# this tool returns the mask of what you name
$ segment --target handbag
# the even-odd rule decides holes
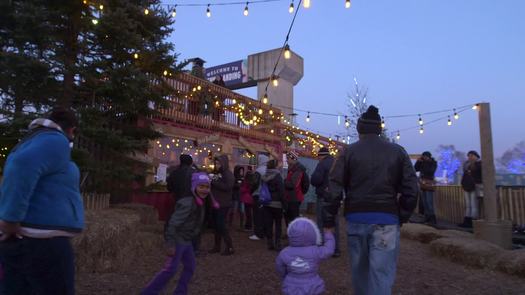
[[[434,180],[422,179],[420,177],[420,186],[421,190],[426,191],[435,191],[435,182]]]

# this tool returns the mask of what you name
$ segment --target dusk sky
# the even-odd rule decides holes
[[[420,0],[353,0],[351,9],[344,9],[344,0],[312,0],[310,9],[300,9],[290,39],[290,45],[293,51],[304,58],[304,77],[294,89],[294,106],[299,109],[331,113],[347,112],[348,94],[353,89],[355,76],[360,85],[369,89],[369,102],[379,107],[381,115],[387,116],[431,112],[481,102],[491,102],[495,153],[497,157],[525,138],[525,0],[458,0],[454,1]],[[289,1],[285,1],[249,5],[249,16],[243,16],[244,5],[212,7],[212,18],[206,18],[205,7],[178,7],[174,33],[171,39],[181,60],[201,56],[209,67],[247,58],[250,54],[281,47],[293,15],[288,13]],[[417,129],[401,132],[400,144],[410,153],[420,153],[425,150],[433,152],[441,144],[454,144],[459,151],[479,150],[479,134],[477,112],[470,110],[461,114],[459,119],[449,128],[446,119],[425,127],[425,135],[420,135]],[[337,126],[337,118],[312,115],[310,123],[305,122],[306,113],[299,112],[298,122],[301,127],[320,132],[325,135],[343,131],[344,126]],[[386,122],[389,132],[417,126],[417,117],[402,119],[390,119]],[[164,4],[205,3],[210,1],[189,0],[172,2],[164,0]],[[240,91],[256,99],[256,88]],[[424,117],[424,121],[430,121],[446,114]],[[226,1],[211,1],[218,4]]]

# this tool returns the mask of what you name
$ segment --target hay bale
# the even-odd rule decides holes
[[[440,231],[440,233],[443,237],[456,238],[474,238],[474,237],[473,233],[463,231],[453,230],[444,230]]]
[[[140,232],[157,234],[162,236],[164,233],[164,223],[163,223],[157,222],[159,223],[151,224],[141,224],[138,229]]]
[[[98,211],[86,212],[86,227],[83,233],[79,236],[73,239],[73,244],[76,254],[76,263],[79,271],[92,272],[101,272],[116,270],[120,261],[118,261],[119,247],[126,243],[127,237],[140,223],[140,217],[134,212],[127,210],[102,210]]]
[[[432,252],[438,255],[446,257],[455,262],[461,263],[470,266],[483,268],[486,267],[492,268],[500,255],[503,253],[503,249],[491,243],[482,240],[460,237],[450,237],[448,238],[440,238],[430,243],[430,245]]]
[[[429,243],[432,241],[443,237],[439,230],[432,227],[420,224],[410,223],[402,225],[404,226],[401,229],[401,237],[409,239],[418,241],[424,243]]]
[[[500,255],[496,263],[496,269],[503,272],[514,275],[525,277],[525,248],[520,250],[510,250],[504,251],[503,255]]]
[[[159,219],[157,210],[153,207],[148,205],[143,204],[131,203],[126,203],[124,204],[120,204],[113,206],[113,208],[120,209],[125,209],[134,211],[138,213],[140,217],[140,222],[143,224],[153,224],[157,223]]]

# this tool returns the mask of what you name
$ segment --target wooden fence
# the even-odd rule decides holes
[[[98,210],[105,209],[110,207],[110,194],[85,193],[82,194],[83,200],[83,202],[85,210]]]
[[[434,196],[434,202],[437,218],[454,223],[460,223],[463,221],[465,210],[465,206],[464,193],[461,186],[437,186]],[[525,187],[498,187],[498,217],[507,220],[511,220],[514,224],[525,225]],[[481,205],[480,215],[481,219],[483,216],[483,209]]]

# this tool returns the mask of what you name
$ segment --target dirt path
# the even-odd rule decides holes
[[[396,282],[392,294],[473,294],[477,295],[490,294],[525,294],[525,279],[494,272],[466,267],[432,255],[428,245],[413,241],[402,239]],[[248,239],[248,234],[234,229],[232,234],[237,253],[232,256],[208,255],[197,258],[197,268],[190,287],[190,294],[279,294],[280,282],[274,270],[274,262],[277,252],[267,251],[264,241],[255,242]],[[140,290],[162,266],[165,258],[161,248],[158,252],[144,257],[136,257],[135,267],[118,273],[96,274],[81,273],[77,275],[77,294],[139,294]],[[321,275],[324,279],[327,287],[327,294],[350,294],[350,279],[347,254],[343,252],[341,258],[332,258],[324,262],[321,267]],[[212,245],[212,235],[208,232],[203,238],[203,248],[206,249]],[[175,278],[163,294],[172,294],[176,282]],[[346,249],[346,239],[343,238],[341,248]]]

